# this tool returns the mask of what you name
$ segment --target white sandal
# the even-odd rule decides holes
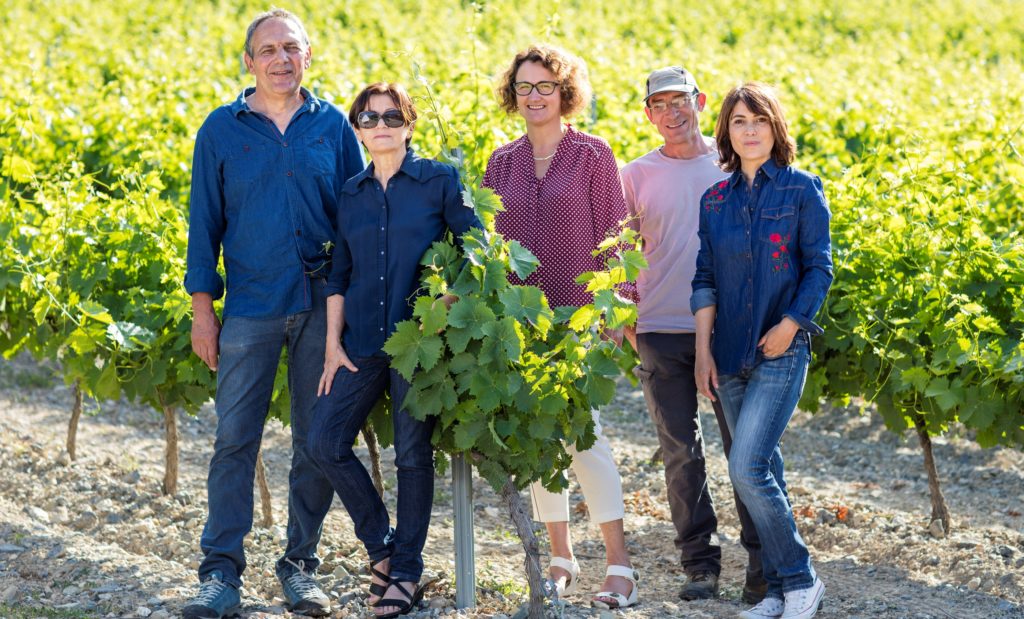
[[[620,593],[609,591],[602,591],[596,594],[592,600],[591,605],[596,608],[608,610],[613,610],[626,608],[634,605],[638,603],[638,586],[639,576],[637,571],[630,567],[615,565],[611,565],[607,567],[606,576],[615,576],[624,578],[630,581],[633,586],[628,596],[624,596]],[[601,597],[610,598],[615,602],[614,606],[602,600],[596,599]]]
[[[580,567],[575,559],[570,560],[557,556],[552,556],[549,567],[556,567],[566,571],[570,574],[567,579],[550,579],[551,585],[557,596],[560,598],[576,593],[578,586]],[[564,583],[561,587],[558,583]]]

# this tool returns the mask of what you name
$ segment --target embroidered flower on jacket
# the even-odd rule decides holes
[[[771,233],[768,239],[770,243],[776,245],[776,249],[772,252],[771,257],[773,263],[772,268],[772,272],[777,273],[789,269],[789,261],[787,257],[788,253],[788,244],[791,237],[788,233],[785,237],[778,233]]]
[[[712,186],[703,199],[702,203],[703,209],[707,212],[712,212],[719,213],[725,198],[724,191],[728,184],[728,180],[724,180]]]

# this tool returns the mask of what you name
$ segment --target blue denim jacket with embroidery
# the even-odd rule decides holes
[[[712,352],[719,374],[735,374],[755,366],[763,357],[756,345],[761,337],[787,315],[810,335],[819,335],[824,331],[813,320],[823,303],[833,277],[829,223],[831,215],[818,177],[790,166],[779,166],[770,158],[757,172],[749,188],[741,171],[709,188],[701,198],[699,228],[700,246],[690,302],[694,314],[703,307],[717,306],[712,341]]]

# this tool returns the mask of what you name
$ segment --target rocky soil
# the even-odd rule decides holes
[[[212,448],[215,419],[210,406],[194,418],[181,416],[181,471],[178,495],[161,496],[164,442],[161,416],[128,403],[87,403],[79,431],[77,460],[71,462],[63,447],[72,394],[48,369],[24,361],[0,362],[0,617],[174,617],[194,588],[200,537],[206,513],[205,471]],[[796,416],[784,440],[787,476],[798,523],[828,592],[820,617],[945,618],[1024,618],[1024,451],[1008,449],[982,449],[962,436],[936,439],[936,456],[955,523],[948,535],[929,527],[927,485],[915,437],[888,434],[875,414],[831,410]],[[639,390],[624,382],[601,417],[618,459],[626,493],[628,544],[641,575],[641,605],[620,614],[626,617],[730,617],[745,607],[739,600],[745,556],[738,543],[738,527],[719,437],[710,410],[702,414],[710,455],[711,486],[718,505],[724,560],[721,598],[714,601],[683,603],[676,596],[685,576],[678,565],[660,465],[649,462],[657,446]],[[432,525],[426,553],[428,575],[433,582],[416,616],[511,617],[526,599],[522,549],[496,494],[481,479],[475,482],[477,608],[468,611],[454,608],[451,478],[438,475]],[[243,589],[244,617],[287,616],[272,567],[283,547],[287,472],[290,455],[289,430],[274,422],[268,426],[264,445],[276,525],[255,527],[246,544],[249,564]],[[334,617],[370,617],[362,601],[366,585],[365,559],[344,509],[337,502],[325,523],[320,580],[334,602]],[[587,521],[585,503],[577,488],[572,534],[583,571],[583,592],[550,612],[565,617],[611,616],[588,608],[590,595],[602,581],[603,555],[598,528]],[[395,479],[385,451],[385,478]],[[393,487],[386,496],[394,506]]]

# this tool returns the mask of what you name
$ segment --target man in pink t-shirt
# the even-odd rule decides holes
[[[668,67],[652,72],[646,83],[645,114],[664,139],[664,144],[626,165],[621,172],[626,202],[634,227],[641,233],[648,269],[641,271],[638,281],[638,325],[625,333],[640,356],[641,365],[634,372],[640,377],[650,416],[656,428],[664,459],[666,484],[672,519],[677,532],[675,543],[688,578],[679,595],[684,601],[717,597],[722,551],[716,543],[717,517],[707,481],[705,456],[694,377],[695,351],[695,321],[688,305],[699,245],[698,228],[700,197],[709,186],[730,176],[718,167],[718,153],[713,139],[704,136],[699,129],[699,115],[707,101],[691,74],[681,67]],[[742,598],[749,603],[758,603],[767,591],[761,570],[760,543],[747,511],[737,497],[736,502],[741,522],[741,542],[750,555]],[[713,403],[727,456],[731,438],[717,403]]]

